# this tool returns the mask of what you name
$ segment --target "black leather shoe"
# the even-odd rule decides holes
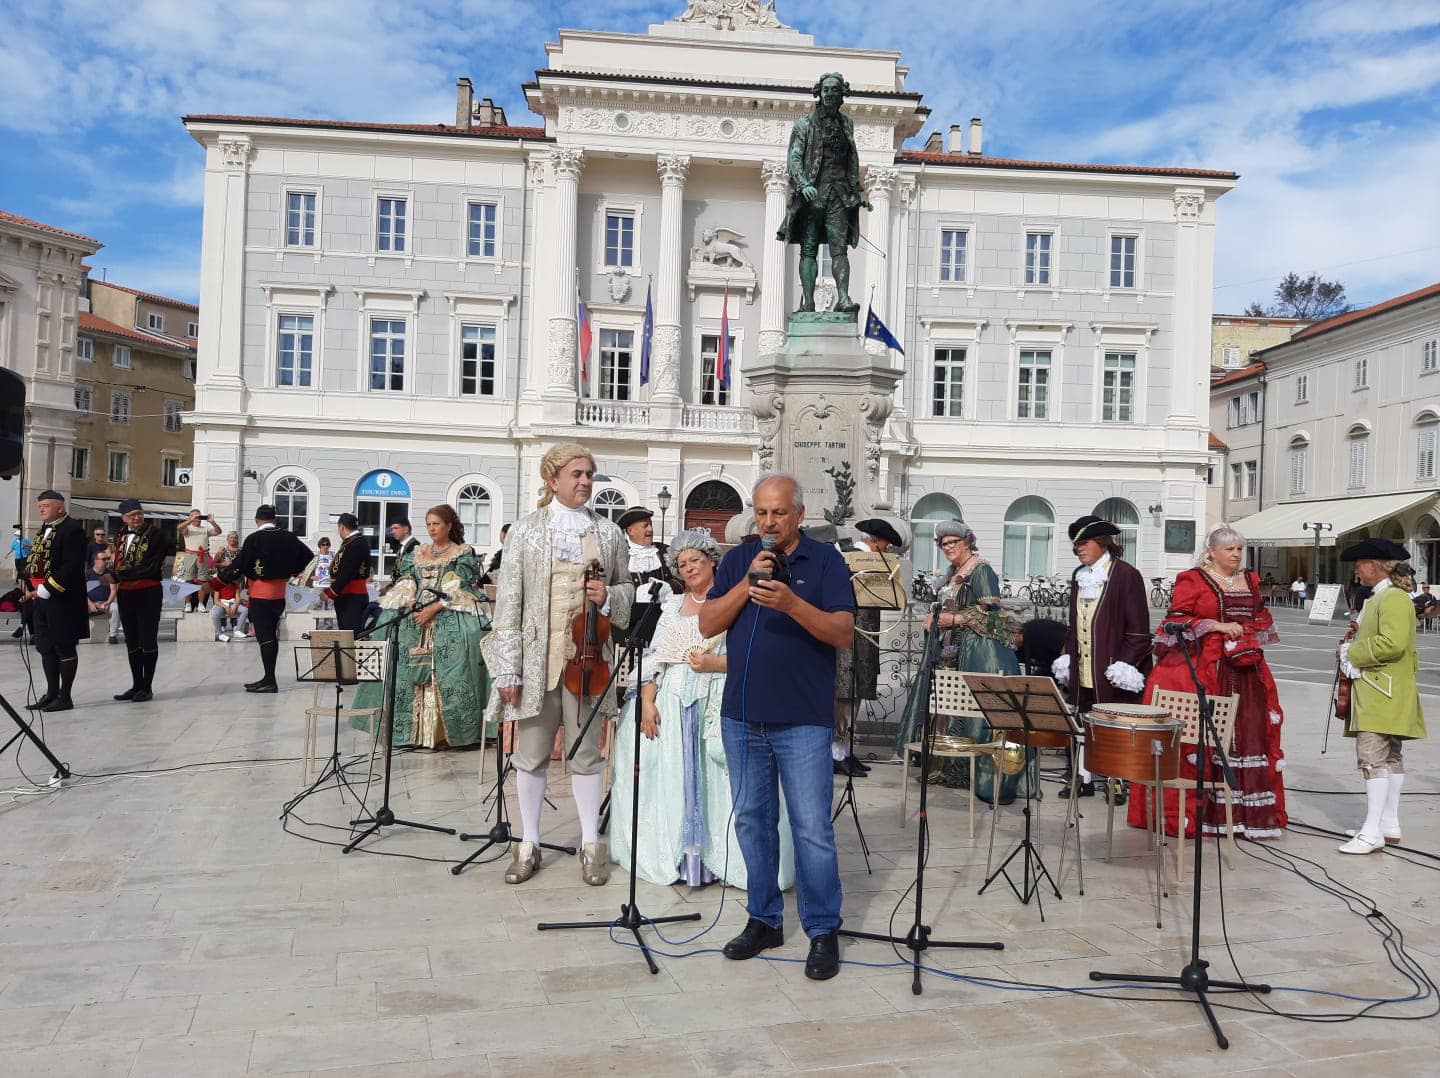
[[[1095,785],[1093,781],[1080,781],[1074,793],[1074,797],[1093,797],[1095,793]],[[1061,788],[1060,793],[1061,800],[1068,800],[1072,797],[1071,785],[1077,781],[1074,779],[1067,779]]]
[[[1108,785],[1108,798],[1111,805],[1115,807],[1120,807],[1126,805],[1128,797],[1127,785],[1121,779],[1110,779]]]
[[[743,931],[724,946],[723,953],[726,958],[733,960],[744,960],[752,958],[767,949],[781,946],[783,942],[783,933],[781,929],[771,927],[751,917]]]
[[[61,695],[39,709],[43,712],[50,713],[67,711],[73,709],[73,703],[71,699],[68,695]]]
[[[278,685],[272,681],[263,681],[245,685],[246,691],[252,693],[278,693]]]
[[[838,936],[834,933],[826,933],[812,939],[805,967],[805,977],[814,980],[826,980],[832,978],[839,972],[840,964],[838,948]]]
[[[135,691],[130,698],[131,702],[145,702],[151,700],[153,694],[148,690],[144,689],[140,689]]]
[[[23,624],[21,627],[16,628],[12,634],[11,633],[13,639],[20,639],[24,632]]]
[[[849,759],[853,767],[857,769],[857,777],[862,777],[868,775],[872,767],[852,755]]]
[[[48,692],[34,702],[27,705],[27,709],[32,710],[42,710],[56,699],[58,694]]]
[[[139,689],[133,686],[122,693],[113,695],[113,699],[117,701],[128,701],[134,698]]]

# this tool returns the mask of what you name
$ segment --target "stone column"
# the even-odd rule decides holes
[[[789,188],[788,170],[785,161],[764,161],[761,167],[765,196],[765,207],[761,293],[761,318],[758,342],[758,355],[776,354],[783,346],[786,336],[786,245],[776,237],[784,219]]]
[[[681,404],[679,389],[679,369],[681,350],[680,305],[685,269],[682,236],[684,187],[691,163],[689,155],[663,154],[657,157],[657,169],[661,182],[660,246],[655,269],[655,317],[652,356],[655,402],[673,405]]]
[[[895,332],[893,322],[895,314],[889,301],[890,265],[889,258],[894,255],[890,242],[892,197],[899,179],[899,172],[896,168],[872,166],[867,171],[868,197],[874,208],[869,215],[872,247],[867,250],[868,271],[867,275],[873,296],[855,297],[864,309],[871,301],[878,316]],[[880,355],[887,351],[881,342],[866,340],[866,348],[871,354]]]
[[[578,180],[585,161],[583,151],[572,147],[561,147],[550,151],[550,164],[554,180],[554,196],[548,209],[553,225],[553,249],[548,350],[548,382],[543,394],[546,421],[574,422],[574,403],[577,398],[578,345],[576,315],[576,255]]]

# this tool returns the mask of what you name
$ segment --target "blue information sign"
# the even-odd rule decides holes
[[[356,487],[356,498],[410,499],[411,495],[410,489],[405,479],[397,473],[387,470],[376,470],[366,475]]]

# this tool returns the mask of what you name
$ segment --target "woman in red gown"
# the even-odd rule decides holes
[[[1261,649],[1278,640],[1273,621],[1262,600],[1258,575],[1242,570],[1246,540],[1232,528],[1220,527],[1207,537],[1207,550],[1198,567],[1178,574],[1166,623],[1186,622],[1196,671],[1209,697],[1239,695],[1232,743],[1227,748],[1240,789],[1233,793],[1235,831],[1251,838],[1279,838],[1287,823],[1281,774],[1285,764],[1281,743],[1282,714],[1275,683]],[[1162,631],[1155,638],[1156,664],[1146,683],[1144,699],[1150,703],[1156,688],[1194,694],[1195,688],[1177,642]],[[1205,809],[1204,830],[1207,835],[1225,832],[1224,803],[1218,798]],[[1166,833],[1177,835],[1179,795],[1172,789],[1166,792],[1164,810]],[[1186,743],[1181,750],[1181,778],[1194,780],[1198,746]],[[1148,798],[1134,798],[1129,804],[1129,825],[1146,827]],[[1186,800],[1185,834],[1194,837],[1197,811],[1192,793]]]

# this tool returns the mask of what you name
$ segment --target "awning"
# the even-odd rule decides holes
[[[142,500],[146,517],[151,519],[179,521],[189,516],[189,505],[181,503],[147,502]],[[113,502],[102,502],[91,499],[73,497],[68,501],[71,507],[85,511],[79,515],[87,517],[97,515],[102,519],[107,519],[112,516],[118,516],[118,500]]]
[[[1333,527],[1320,533],[1321,546],[1333,546],[1341,536],[1427,503],[1434,503],[1440,493],[1429,491],[1299,502],[1276,505],[1235,522],[1233,526],[1251,546],[1306,547],[1315,545],[1315,531],[1304,527],[1306,523],[1326,523]]]

